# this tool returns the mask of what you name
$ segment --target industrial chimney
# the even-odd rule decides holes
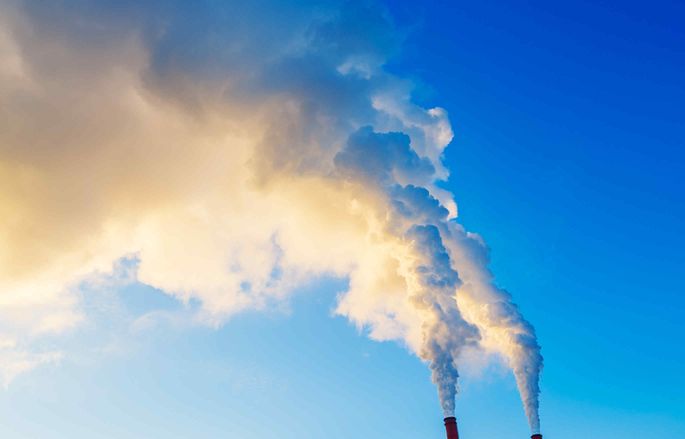
[[[446,429],[447,439],[459,439],[459,436],[457,427],[456,418],[454,417],[445,417],[444,420],[445,427]],[[532,439],[538,439],[537,437]],[[539,439],[541,439],[541,435],[540,437]]]
[[[542,435],[538,433],[537,434],[533,434],[531,437],[531,439],[542,439]]]

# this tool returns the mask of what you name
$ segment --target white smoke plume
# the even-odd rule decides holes
[[[382,8],[369,2],[301,4],[275,1],[239,2],[114,2],[102,1],[0,2],[0,341],[0,378],[6,383],[18,373],[62,357],[62,352],[40,350],[41,340],[52,340],[92,318],[81,302],[79,282],[109,271],[116,260],[136,254],[137,279],[185,302],[200,303],[197,319],[216,326],[245,309],[262,309],[284,300],[305,281],[319,275],[348,278],[350,288],[341,296],[337,310],[377,340],[397,340],[430,365],[445,416],[453,416],[459,364],[466,349],[502,355],[513,370],[532,429],[538,431],[538,380],[543,361],[533,328],[523,318],[507,293],[494,286],[483,241],[456,222],[457,210],[451,194],[437,185],[449,175],[440,158],[453,137],[446,111],[440,108],[424,109],[411,102],[411,82],[388,73],[383,65],[401,46],[399,34]]]

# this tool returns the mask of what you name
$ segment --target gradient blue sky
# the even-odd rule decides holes
[[[541,406],[542,431],[546,438],[685,437],[685,322],[685,300],[681,278],[685,268],[684,204],[685,84],[685,5],[681,2],[447,2],[426,2],[421,5],[394,1],[386,4],[400,25],[410,29],[404,49],[388,68],[420,82],[414,98],[425,106],[439,105],[448,109],[456,136],[445,157],[452,174],[446,186],[456,194],[461,222],[487,239],[498,284],[510,291],[528,319],[536,326],[545,359]],[[427,367],[400,346],[368,340],[343,318],[331,316],[337,294],[346,288],[343,280],[320,279],[306,286],[285,309],[238,315],[220,329],[164,327],[119,350],[104,356],[89,355],[89,343],[77,340],[82,354],[18,377],[0,396],[0,436],[11,438],[187,437],[218,438],[442,438],[441,413]],[[462,437],[519,438],[530,435],[512,375],[492,366],[480,375],[466,373],[456,405]],[[159,307],[174,309],[181,306],[154,289],[134,284],[122,290],[120,306],[137,312]]]

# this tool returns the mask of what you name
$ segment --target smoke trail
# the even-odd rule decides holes
[[[457,364],[464,347],[480,345],[505,356],[514,372],[531,428],[534,432],[539,430],[538,401],[538,383],[542,360],[533,327],[523,319],[508,293],[495,287],[487,267],[486,248],[478,236],[467,232],[455,222],[448,219],[449,213],[427,189],[409,184],[403,187],[399,182],[404,174],[421,178],[433,176],[436,170],[429,162],[420,159],[410,147],[410,138],[400,133],[375,133],[367,126],[351,136],[346,146],[335,158],[338,168],[344,170],[355,179],[364,179],[382,187],[392,207],[387,214],[392,218],[393,229],[391,233],[412,243],[411,275],[406,277],[408,293],[412,304],[422,316],[422,340],[418,353],[420,357],[429,362],[445,416],[453,416],[458,375]],[[359,316],[354,305],[346,307],[347,296],[341,305],[340,312],[363,324],[377,325],[377,316]],[[464,272],[465,284],[460,277],[459,272]],[[452,249],[452,258],[446,246]],[[461,295],[466,296],[457,302]]]
[[[316,10],[279,1],[241,3],[165,2],[114,7],[107,2],[81,0],[53,6],[45,2],[0,5],[0,239],[0,336],[7,341],[0,349],[15,349],[22,354],[0,354],[16,363],[2,366],[17,372],[57,357],[58,353],[30,352],[42,337],[67,331],[89,317],[80,305],[74,285],[94,272],[106,273],[114,260],[136,253],[137,279],[183,301],[200,303],[197,320],[219,326],[240,310],[265,308],[286,298],[309,278],[332,275],[349,279],[349,290],[340,296],[337,310],[377,340],[397,340],[429,364],[445,416],[453,415],[460,362],[466,349],[501,354],[513,370],[532,429],[538,430],[538,379],[543,359],[532,326],[524,320],[508,294],[494,286],[483,241],[456,223],[456,205],[451,194],[438,185],[449,175],[440,157],[453,137],[445,109],[425,109],[410,101],[412,83],[384,71],[385,60],[399,49],[400,37],[383,9],[370,3],[323,4]]]
[[[413,257],[407,261],[410,265],[406,277],[407,299],[421,319],[421,342],[418,352],[419,356],[430,363],[432,378],[438,389],[441,405],[446,416],[453,416],[458,374],[456,361],[464,346],[477,344],[479,330],[462,319],[454,297],[455,290],[461,283],[457,272],[453,269],[438,228],[445,223],[449,212],[424,188],[410,185],[403,186],[397,182],[395,176],[430,177],[436,171],[429,161],[420,158],[410,147],[410,138],[402,133],[376,133],[368,126],[351,135],[346,146],[334,159],[338,169],[355,179],[364,179],[381,186],[389,199],[391,208],[387,214],[391,216],[392,234],[407,242]],[[340,312],[356,320],[373,326],[376,322],[356,317],[355,311],[342,303]]]
[[[480,346],[487,351],[495,352],[503,356],[513,371],[532,433],[538,433],[540,428],[539,411],[539,380],[543,365],[543,360],[533,326],[523,318],[517,306],[512,303],[511,294],[495,286],[493,276],[487,267],[488,263],[488,254],[486,246],[479,236],[466,231],[455,222],[448,225],[452,239],[446,243],[460,271],[463,284],[457,291],[460,307],[466,319],[478,327],[481,335]]]

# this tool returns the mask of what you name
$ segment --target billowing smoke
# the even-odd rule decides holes
[[[466,351],[500,355],[513,370],[532,429],[538,431],[538,381],[542,360],[535,334],[506,293],[494,285],[483,241],[456,222],[457,210],[451,194],[437,184],[449,176],[440,158],[453,137],[446,112],[440,108],[424,109],[411,102],[411,82],[388,73],[382,66],[401,46],[399,34],[382,8],[370,3],[291,4],[277,1],[239,2],[103,2],[85,1],[3,3],[0,7],[0,255],[0,369],[3,382],[39,364],[56,361],[68,352],[40,350],[44,340],[74,330],[92,317],[82,303],[84,279],[107,275],[116,261],[135,254],[137,282],[151,285],[186,303],[199,303],[193,320],[219,326],[240,310],[265,308],[285,300],[305,282],[320,275],[349,279],[349,289],[341,295],[336,310],[376,340],[397,340],[429,364],[446,417],[453,415],[459,365]]]
[[[461,282],[444,245],[440,230],[448,237],[446,223],[449,212],[426,189],[409,184],[403,187],[395,176],[402,175],[420,179],[435,172],[430,162],[421,158],[410,148],[410,138],[403,134],[394,132],[379,134],[372,131],[370,127],[365,127],[352,135],[343,150],[336,155],[335,162],[338,168],[355,180],[370,181],[383,188],[389,201],[386,215],[390,218],[389,232],[408,247],[410,254],[402,263],[406,265],[402,268],[405,294],[412,313],[420,320],[420,335],[417,340],[416,351],[420,357],[429,362],[445,416],[453,416],[458,373],[455,364],[463,348],[477,343],[479,338],[478,329],[463,319],[455,299],[455,293]],[[371,316],[359,315],[360,309],[346,297],[342,301],[340,311],[361,324],[377,325],[377,320]]]

